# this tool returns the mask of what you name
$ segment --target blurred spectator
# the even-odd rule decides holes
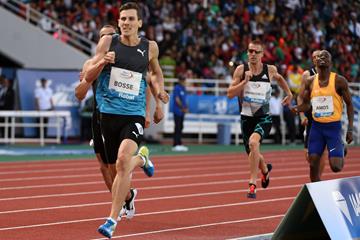
[[[0,111],[13,110],[14,110],[15,104],[15,94],[12,85],[13,81],[9,80],[6,76],[2,75],[0,77]],[[0,127],[0,137],[4,137],[5,129],[4,127]],[[0,123],[4,123],[5,120],[2,116],[0,119]],[[9,126],[8,136],[11,136],[11,129]]]
[[[273,89],[274,89],[269,103],[270,107],[270,113],[272,117],[272,124],[275,130],[274,137],[274,143],[277,144],[281,144],[281,140],[282,136],[281,131],[281,115],[283,108],[282,103],[282,99],[280,96],[280,91],[278,87],[274,87]]]
[[[91,140],[92,136],[92,130],[91,125],[94,102],[94,95],[92,94],[87,94],[84,100],[81,105],[80,112],[81,121],[80,125],[81,125],[80,129],[81,129],[80,133],[80,137],[81,141],[87,141]]]
[[[53,90],[49,87],[48,83],[48,79],[43,78],[41,79],[40,80],[40,86],[37,87],[34,92],[35,100],[35,109],[39,111],[49,111],[54,110],[54,106],[52,96],[53,98]],[[45,124],[44,131],[44,136],[47,137],[48,135],[47,130],[47,126],[49,118],[44,116],[43,120],[44,126]],[[36,137],[40,137],[40,129],[38,126]],[[40,123],[40,117],[36,122]]]
[[[289,67],[287,75],[287,79],[289,87],[293,94],[295,99],[297,95],[300,89],[300,88],[302,77],[303,70],[300,68],[299,68],[297,64],[289,66]]]
[[[187,100],[186,101],[187,95],[185,84],[186,84],[186,78],[183,76],[179,76],[178,80],[178,84],[174,87],[173,96],[173,105],[174,121],[175,125],[174,130],[174,141],[172,150],[175,151],[188,151],[187,147],[183,145],[182,140],[182,132],[184,125],[184,121],[185,115],[188,111]]]
[[[288,143],[291,145],[295,144],[296,135],[296,128],[295,117],[293,113],[290,110],[288,106],[284,106],[283,109],[283,114],[284,120],[286,124],[287,134],[289,141]],[[293,98],[293,102],[292,105],[296,105],[296,104]]]
[[[63,42],[63,43],[67,43],[69,40],[69,36],[66,32],[61,30],[61,28],[60,28],[56,29],[56,30],[53,35],[54,38],[59,40]]]
[[[209,62],[213,55],[222,62],[225,73],[224,80],[231,76],[227,69],[230,61],[237,66],[246,60],[246,47],[251,40],[258,38],[265,43],[264,56],[265,62],[289,66],[295,64],[304,69],[310,67],[311,51],[321,48],[331,50],[335,70],[352,81],[359,81],[359,74],[355,72],[360,63],[360,24],[360,1],[313,1],[290,0],[278,1],[273,0],[263,1],[180,0],[176,1],[166,0],[144,0],[139,3],[142,9],[143,19],[143,30],[147,37],[158,42],[161,57],[170,49],[177,56],[171,56],[176,62],[175,66],[180,66],[184,61],[187,68],[193,72],[195,78],[216,78],[221,70],[217,68],[214,74],[214,66],[219,66],[220,62]],[[127,1],[103,0],[68,0],[66,1],[26,1],[34,8],[50,16],[70,28],[93,41],[97,41],[97,30],[105,24],[117,24],[120,4]],[[46,29],[51,29],[48,24],[41,19],[39,25]],[[62,36],[61,41],[68,42],[68,36]],[[61,38],[56,31],[55,38]]]
[[[15,95],[14,90],[12,85],[13,81],[12,81],[5,76],[3,75],[1,75],[0,80],[0,86],[1,84],[0,91],[0,110],[14,110],[15,104]]]
[[[45,12],[44,10],[44,16],[42,16],[38,23],[40,27],[41,28],[45,31],[51,34],[53,34],[55,29],[54,28],[52,21],[50,19],[50,13],[47,9]]]
[[[171,51],[169,50],[165,52],[165,53],[159,60],[160,65],[162,69],[164,77],[167,78],[174,78],[175,76],[176,62],[172,55]]]

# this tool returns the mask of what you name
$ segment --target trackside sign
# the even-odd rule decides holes
[[[330,235],[331,239],[353,239],[360,238],[360,177],[349,178],[339,179],[307,184],[310,194],[329,235]]]
[[[314,183],[309,183],[303,186],[297,197],[274,233],[272,239],[280,240],[287,239],[330,239],[335,240],[356,239],[360,239],[360,177],[347,178],[331,180]]]

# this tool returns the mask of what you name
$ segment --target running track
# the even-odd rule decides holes
[[[189,156],[166,156],[152,157],[156,167],[155,177],[147,178],[141,170],[134,172],[133,184],[139,191],[136,203],[137,215],[131,220],[124,219],[119,223],[113,239],[157,239],[161,240],[182,239],[225,239],[269,233],[274,231],[304,183],[308,182],[308,167],[301,150],[269,152],[264,154],[266,161],[272,163],[274,167],[269,188],[265,190],[258,188],[257,200],[246,199],[248,176],[248,165],[244,153],[216,154]],[[92,159],[73,160],[30,162],[10,162],[0,163],[0,240],[31,240],[104,239],[95,231],[109,213],[111,196],[106,189],[99,172],[96,160]],[[334,175],[327,166],[323,179],[330,179],[356,176],[360,171],[360,148],[352,147],[349,151],[343,171]]]

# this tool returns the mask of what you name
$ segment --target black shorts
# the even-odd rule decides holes
[[[94,110],[92,116],[92,133],[93,143],[94,143],[93,147],[95,154],[100,154],[101,157],[103,162],[106,163],[107,163],[106,155],[105,153],[105,149],[101,132],[100,119],[100,114],[98,110]]]
[[[101,130],[104,138],[105,148],[108,163],[112,164],[116,163],[118,152],[119,147],[121,143],[124,139],[130,139],[134,141],[138,146],[143,139],[145,119],[143,116],[139,116],[119,115],[115,114],[101,113]]]
[[[272,117],[269,115],[261,116],[257,117],[247,116],[242,115],[241,118],[241,124],[242,134],[246,152],[247,152],[248,155],[250,152],[249,143],[249,139],[251,135],[255,132],[257,133],[261,136],[261,140],[268,136],[272,127]]]

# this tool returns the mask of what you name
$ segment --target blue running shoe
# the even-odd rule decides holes
[[[149,151],[147,147],[145,146],[143,146],[139,149],[138,154],[145,162],[144,166],[143,167],[142,166],[143,170],[148,177],[152,177],[154,174],[154,166],[150,159],[149,158]]]
[[[104,236],[110,239],[112,236],[116,227],[117,222],[110,218],[107,218],[106,222],[98,228],[98,232]]]

